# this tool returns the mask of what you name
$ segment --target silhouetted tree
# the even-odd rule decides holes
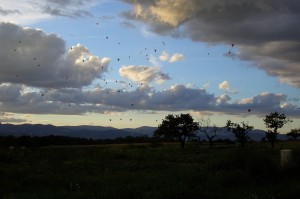
[[[272,148],[274,148],[274,144],[277,138],[278,130],[278,129],[283,127],[286,123],[291,122],[293,121],[291,120],[285,116],[285,114],[278,113],[276,110],[275,112],[273,112],[268,115],[266,115],[265,119],[263,119],[264,122],[267,128],[269,128],[272,130],[268,130],[267,134],[266,132],[266,137],[269,142],[271,142]]]
[[[287,132],[287,136],[292,138],[293,140],[297,140],[298,137],[300,137],[300,128],[298,129],[291,129],[291,130],[288,134]]]
[[[213,146],[214,138],[216,137],[217,133],[217,131],[220,129],[214,125],[211,126],[211,121],[208,117],[207,119],[201,118],[199,121],[199,131],[203,133],[204,133],[204,134],[209,142],[210,148],[214,147]]]
[[[253,126],[250,126],[243,121],[242,123],[241,121],[241,125],[237,123],[232,123],[231,120],[228,120],[226,124],[227,130],[232,132],[235,136],[237,142],[240,143],[241,146],[244,146],[246,142],[248,142],[250,138],[249,139],[248,132],[251,131],[253,128]]]
[[[177,139],[181,143],[181,147],[184,148],[185,144],[185,141],[187,137],[195,136],[196,133],[195,133],[198,129],[198,123],[194,121],[191,115],[189,114],[184,114],[176,115],[170,114],[165,117],[165,118],[154,133],[154,137],[173,138]]]

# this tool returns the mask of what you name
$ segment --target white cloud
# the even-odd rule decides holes
[[[173,63],[174,62],[180,61],[184,59],[184,55],[181,53],[176,53],[174,54],[170,57],[169,62]]]
[[[0,70],[0,83],[17,83],[37,87],[57,88],[62,87],[80,87],[89,85],[94,79],[101,77],[102,73],[106,72],[110,59],[106,57],[102,59],[94,55],[85,47],[79,44],[74,46],[70,50],[66,50],[65,41],[53,34],[50,35],[40,30],[28,28],[24,28],[10,23],[0,23],[0,47],[1,45],[0,54],[1,61]]]
[[[149,62],[153,65],[156,66],[160,66],[160,64],[157,58],[151,54],[150,53],[148,60],[149,58]]]

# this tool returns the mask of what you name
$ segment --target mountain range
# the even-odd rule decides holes
[[[145,136],[153,137],[153,132],[158,128],[156,127],[143,126],[138,128],[129,128],[119,129],[111,127],[95,126],[89,126],[85,125],[81,126],[56,126],[52,125],[32,124],[23,124],[19,125],[7,124],[0,124],[0,135],[5,136],[11,135],[19,137],[24,135],[39,136],[55,135],[64,136],[85,138],[92,139],[113,139],[119,137],[125,137],[130,136],[134,137]],[[265,135],[266,131],[256,129],[248,133],[251,140],[260,141]],[[221,128],[217,135],[214,139],[227,139],[234,140],[234,136],[231,132],[227,132],[225,128]],[[278,139],[282,140],[286,140],[287,138],[286,134],[279,134]],[[203,133],[199,133],[199,137],[202,139],[206,138]]]

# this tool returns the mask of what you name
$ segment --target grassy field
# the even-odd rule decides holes
[[[127,199],[141,198],[154,199],[186,199],[193,198],[216,199],[257,199],[300,198],[300,148],[299,143],[284,142],[277,145],[275,149],[271,149],[269,144],[250,144],[243,148],[232,145],[219,145],[210,150],[206,144],[200,146],[189,144],[183,150],[177,143],[157,145],[149,144],[135,144],[113,145],[52,147],[29,149],[0,149],[0,198],[6,198],[27,199],[56,198],[93,198],[114,199],[118,198]],[[288,169],[280,169],[280,148],[292,148],[294,160]]]

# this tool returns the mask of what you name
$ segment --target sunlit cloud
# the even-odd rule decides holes
[[[168,52],[164,51],[163,51],[159,57],[160,60],[163,61],[167,61],[171,63],[183,60],[184,59],[184,55],[181,53],[175,53],[170,56]]]
[[[204,42],[212,44],[234,44],[229,52],[237,48],[239,53],[232,52],[230,57],[252,62],[254,66],[266,71],[269,75],[277,77],[280,81],[291,85],[300,88],[300,66],[299,54],[300,34],[298,23],[300,19],[299,4],[297,0],[293,0],[289,1],[281,0],[271,3],[266,0],[258,1],[244,0],[246,1],[235,0],[223,2],[215,0],[211,1],[201,0],[174,0],[141,1],[125,0],[124,1],[133,5],[134,9],[122,15],[133,20],[141,21],[148,25],[150,30],[159,34],[166,35],[180,28],[182,37],[187,37],[195,41]]]
[[[169,58],[169,54],[165,51],[163,51],[161,55],[159,57],[160,60],[163,61],[167,61]]]
[[[221,82],[219,85],[219,89],[224,90],[232,94],[236,94],[237,92],[237,90],[235,89],[231,89],[229,85],[228,81],[224,80],[226,81]]]
[[[173,63],[174,62],[180,61],[184,59],[184,55],[180,53],[176,53],[174,54],[170,57],[169,62]]]
[[[121,76],[131,80],[135,82],[138,82],[142,84],[148,84],[154,81],[157,83],[162,83],[165,81],[170,79],[169,75],[162,72],[160,68],[159,67],[151,66],[124,66],[119,69],[119,73]]]

